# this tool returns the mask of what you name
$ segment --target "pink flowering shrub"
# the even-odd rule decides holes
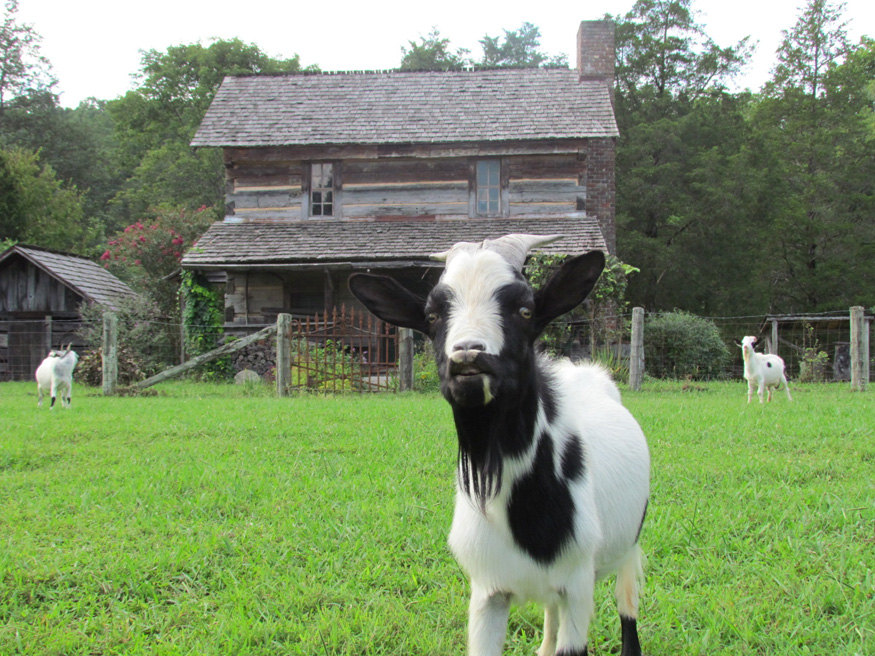
[[[162,211],[155,218],[136,222],[128,226],[108,242],[108,247],[100,258],[106,268],[113,269],[142,268],[144,275],[161,278],[175,271],[186,249],[191,247],[215,219],[215,213],[205,206],[194,212],[188,212],[183,209]]]
[[[217,218],[214,210],[205,206],[193,212],[182,209],[159,209],[153,218],[143,219],[128,226],[109,240],[106,250],[100,257],[103,266],[124,280],[138,292],[147,294],[158,306],[165,317],[179,320],[177,298],[178,280],[166,278],[179,269],[182,256]]]

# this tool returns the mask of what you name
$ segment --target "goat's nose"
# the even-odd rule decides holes
[[[478,351],[485,351],[486,348],[484,343],[476,340],[467,340],[458,342],[453,345],[453,351],[469,351],[473,350]]]

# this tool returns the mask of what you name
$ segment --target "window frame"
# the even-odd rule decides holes
[[[340,163],[336,161],[320,161],[306,162],[305,175],[306,188],[302,201],[302,212],[305,219],[334,219],[341,218],[341,198]],[[313,214],[315,204],[314,193],[322,193],[327,192],[331,194],[331,214]],[[323,176],[323,169],[326,165],[331,167],[330,187],[326,186],[316,187],[315,183]],[[323,200],[318,204],[323,206],[329,204]]]
[[[471,160],[470,168],[471,174],[469,205],[469,216],[474,217],[507,217],[509,212],[508,189],[505,158],[496,157],[479,157]],[[484,212],[481,208],[481,196],[485,193],[488,197],[491,190],[495,190],[494,197],[485,199],[487,206]],[[484,183],[481,178],[481,165],[491,165]],[[491,172],[498,176],[494,181],[491,177]]]

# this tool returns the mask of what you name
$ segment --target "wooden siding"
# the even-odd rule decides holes
[[[395,218],[466,218],[473,215],[473,157],[448,157],[429,159],[358,159],[340,161],[337,178],[343,181],[336,200],[335,218],[352,219]],[[585,211],[587,201],[586,184],[586,157],[576,151],[556,154],[513,155],[502,158],[505,183],[503,216],[511,217],[541,217],[564,216]],[[306,218],[306,162],[301,160],[258,158],[267,154],[260,150],[227,153],[228,199],[229,213],[242,220],[300,220]]]
[[[0,313],[10,316],[26,313],[54,314],[69,313],[74,316],[77,312],[77,306],[84,299],[48,273],[21,258],[8,259],[0,277]]]

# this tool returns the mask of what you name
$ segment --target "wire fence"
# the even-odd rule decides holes
[[[743,370],[741,350],[736,344],[746,335],[757,336],[759,350],[775,352],[784,359],[790,380],[850,381],[850,316],[847,311],[806,315],[699,317],[716,327],[724,351],[719,367],[690,377],[723,379],[740,378]],[[103,330],[102,321],[46,320],[0,320],[0,380],[32,380],[36,368],[51,349],[70,347],[81,355],[76,378],[94,385],[100,385],[100,352]],[[180,323],[141,321],[126,327],[119,335],[120,368],[128,367],[133,377],[142,379],[185,361],[193,355],[186,351],[187,329]],[[562,335],[553,351],[573,359],[592,358],[607,362],[621,380],[628,367],[631,315],[618,316],[609,332],[597,327],[598,339],[593,339],[593,327],[585,320],[558,322],[551,328],[554,335]],[[268,382],[274,380],[276,363],[275,339],[264,339],[225,358],[222,373],[228,378],[247,368]],[[648,313],[645,317],[645,373],[661,378],[676,370],[678,355],[664,334],[653,335],[647,326],[661,315]],[[341,335],[321,336],[301,332],[298,342],[299,360],[313,353],[306,345],[324,347],[327,338],[336,354],[343,354],[345,337]],[[226,326],[224,330],[211,332],[205,327],[195,327],[203,340],[220,345],[230,338],[245,336],[263,327],[251,326]],[[310,379],[324,379],[314,368],[319,364],[308,361],[296,370]],[[332,322],[323,317],[309,322],[324,333]],[[349,343],[347,351],[354,355],[361,350],[361,338],[357,336],[355,344]],[[395,358],[396,346],[387,344],[381,352]],[[380,367],[391,376],[391,362],[381,360]],[[866,324],[872,344],[873,322],[868,314]],[[296,320],[294,324],[302,330],[308,320]],[[775,333],[778,337],[776,347],[770,343]],[[388,331],[385,337],[395,339],[394,331]],[[339,326],[345,319],[333,321]],[[870,378],[875,367],[869,366]]]
[[[692,318],[713,325],[724,356],[715,358],[720,363],[713,370],[688,372],[679,376],[672,376],[670,372],[677,371],[678,347],[697,351],[698,362],[709,361],[710,355],[702,352],[706,347],[700,339],[690,344],[691,336],[678,334],[677,330],[649,330],[658,319],[667,313],[650,313],[645,315],[644,343],[645,372],[652,377],[690,377],[706,379],[724,379],[741,378],[744,367],[740,343],[744,336],[756,336],[758,351],[776,353],[784,360],[789,378],[814,382],[849,381],[851,377],[850,344],[851,340],[850,313],[846,311],[801,315],[764,315]],[[609,339],[592,341],[592,326],[586,321],[558,322],[558,329],[565,332],[563,344],[553,352],[574,359],[589,358],[603,361],[622,376],[628,370],[631,336],[631,314],[616,317]],[[865,324],[872,344],[873,322],[869,314]],[[870,354],[870,379],[875,364]],[[772,344],[776,334],[777,344]]]

